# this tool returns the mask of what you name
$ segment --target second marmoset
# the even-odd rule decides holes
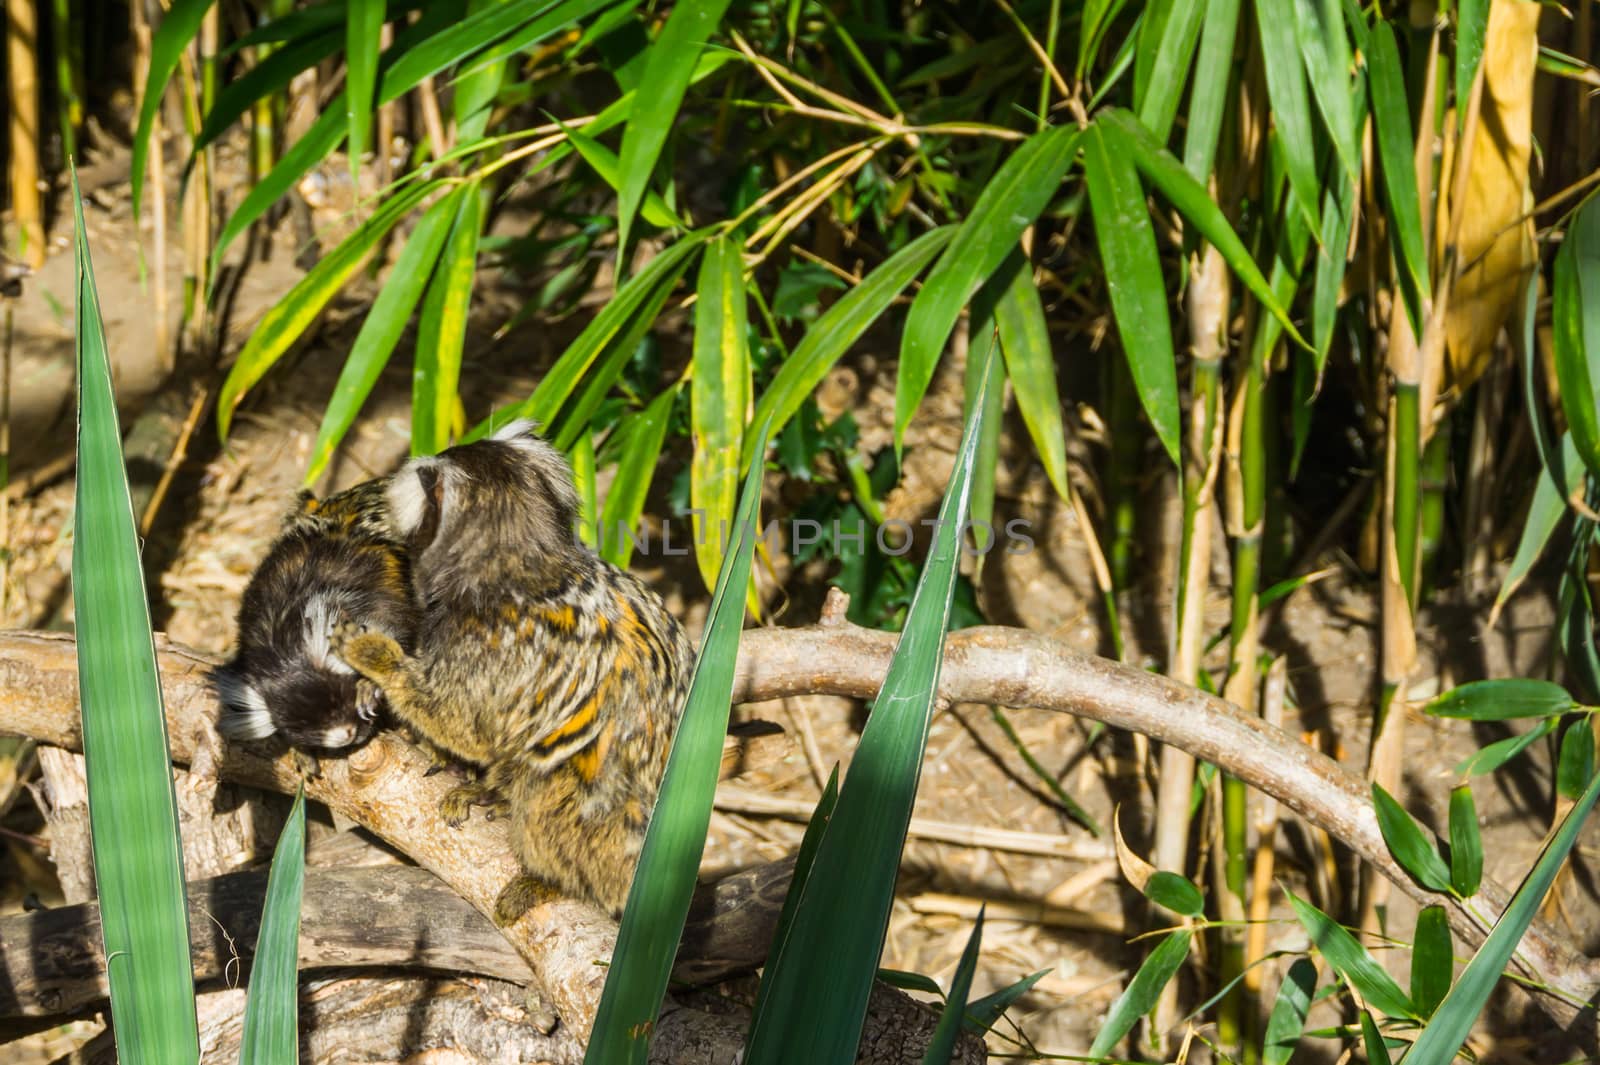
[[[438,748],[484,770],[481,782],[456,788],[444,801],[445,817],[459,824],[473,803],[503,803],[510,815],[512,846],[530,876],[505,888],[496,904],[496,920],[510,924],[549,887],[593,901],[617,915],[622,910],[692,672],[694,649],[659,597],[635,578],[598,558],[576,535],[577,497],[565,458],[523,423],[514,423],[487,439],[412,461],[393,477],[388,497],[393,522],[411,554],[415,587],[424,612],[413,652],[353,617],[333,630],[333,651],[381,689],[394,715]]]

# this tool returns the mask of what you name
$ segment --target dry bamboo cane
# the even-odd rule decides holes
[[[37,7],[34,0],[7,0],[6,9],[10,174],[11,197],[16,230],[13,243],[21,257],[35,270],[43,266],[45,255],[45,238],[39,182],[39,101],[36,48],[37,44]]]

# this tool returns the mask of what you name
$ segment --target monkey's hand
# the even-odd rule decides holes
[[[334,654],[381,689],[388,680],[403,669],[406,657],[404,651],[394,639],[383,633],[366,630],[349,618],[343,617],[333,624],[329,637],[329,645]]]

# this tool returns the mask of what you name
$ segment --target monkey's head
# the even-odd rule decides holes
[[[391,519],[413,559],[415,577],[423,597],[458,594],[510,566],[537,570],[549,566],[553,574],[583,548],[577,534],[578,497],[566,459],[556,448],[536,435],[532,422],[516,420],[487,438],[448,449],[436,456],[413,459],[392,477],[388,495]]]

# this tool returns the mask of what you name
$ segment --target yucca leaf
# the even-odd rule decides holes
[[[1168,935],[1150,952],[1125,990],[1112,1005],[1102,1026],[1091,1046],[1088,1057],[1099,1058],[1109,1056],[1111,1050],[1156,1003],[1162,991],[1187,958],[1192,934],[1189,930],[1179,930]]]
[[[345,95],[348,135],[348,160],[353,180],[358,180],[360,159],[367,149],[373,113],[381,30],[386,16],[385,0],[347,0],[346,45],[346,90]],[[380,152],[388,149],[379,145]]]
[[[737,240],[724,235],[708,243],[698,278],[694,342],[694,372],[691,384],[691,432],[695,446],[690,468],[692,508],[699,512],[695,540],[697,562],[708,588],[714,585],[729,540],[727,531],[736,505],[743,432],[750,399],[751,373],[746,324],[747,303],[741,246]]]
[[[1352,934],[1319,909],[1289,891],[1288,897],[1301,923],[1325,958],[1361,997],[1367,1007],[1377,1009],[1386,1016],[1397,1018],[1415,1018],[1416,1011],[1408,996]]]
[[[148,67],[138,122],[133,141],[130,171],[132,205],[135,220],[139,219],[143,185],[148,168],[150,140],[156,115],[161,105],[167,85],[185,50],[198,34],[201,22],[214,0],[175,0],[165,11],[151,40]]]
[[[251,970],[241,1038],[240,1065],[294,1065],[299,1059],[298,1024],[298,943],[305,869],[305,801],[303,784],[279,836],[270,868],[257,944]]]
[[[382,373],[433,272],[459,205],[452,197],[443,197],[427,209],[419,219],[366,316],[343,367],[319,427],[304,483],[309,488],[321,475]]]
[[[656,40],[650,46],[633,107],[625,127],[620,152],[620,168],[624,180],[618,196],[618,248],[626,250],[633,220],[651,179],[657,159],[676,118],[679,107],[705,43],[721,21],[729,0],[680,0],[672,8]]]
[[[1012,151],[984,188],[913,301],[904,329],[896,381],[895,444],[898,453],[906,428],[926,392],[947,341],[962,310],[1017,244],[1022,234],[1050,202],[1072,162],[1080,135],[1073,127],[1058,127],[1035,134]]]
[[[836,807],[839,787],[839,765],[836,761],[811,817],[808,821],[799,847],[796,852],[794,871],[774,931],[767,957],[769,961],[778,956],[787,940],[814,863],[816,854]],[[765,1009],[773,984],[763,980],[758,987],[756,1002],[751,1016],[760,1016]]]
[[[854,344],[956,233],[956,226],[944,226],[931,230],[906,244],[850,289],[812,324],[758,400],[751,424],[763,424],[770,417],[774,435],[781,431],[841,356]],[[741,460],[745,466],[751,461],[752,451],[748,446]]]
[[[624,434],[621,453],[615,476],[601,510],[598,543],[600,555],[612,564],[625,568],[630,561],[634,545],[632,533],[637,529],[651,481],[659,463],[671,411],[679,388],[675,386],[663,391],[643,410],[629,416],[618,430]],[[755,438],[749,435],[745,446],[753,451]]]
[[[869,994],[883,945],[902,850],[914,803],[941,665],[961,549],[959,531],[970,497],[975,453],[982,428],[980,417],[968,422],[938,517],[933,545],[916,587],[903,631],[807,879],[787,937],[776,945],[763,977],[764,1007],[754,1016],[745,1059],[747,1065],[769,1065],[773,1062],[840,1065],[854,1061]]]
[[[413,385],[412,455],[431,455],[449,446],[453,418],[459,402],[458,387],[482,221],[483,191],[476,181],[459,186],[449,197],[455,201],[454,218],[423,302],[419,318]]]
[[[1565,861],[1577,841],[1578,834],[1600,794],[1600,775],[1595,776],[1549,841],[1528,876],[1519,887],[1488,936],[1417,1038],[1406,1058],[1407,1065],[1450,1065],[1486,1005],[1489,997]]]
[[[1171,461],[1178,463],[1179,411],[1175,358],[1163,276],[1143,189],[1131,158],[1107,137],[1105,128],[1098,121],[1085,132],[1084,168],[1098,245],[1115,320],[1140,401]]]
[[[127,481],[109,357],[74,168],[72,172],[76,273],[75,327],[78,392],[77,469],[72,555],[72,591],[75,605],[79,686],[93,858],[117,1047],[121,1061],[179,1065],[198,1061],[199,1051],[182,854],[169,747],[137,531]]]
[[[957,1040],[963,1029],[963,1021],[979,954],[985,907],[981,907],[952,979],[952,983],[938,1022],[923,1059],[923,1065],[948,1065],[954,1053]]]
[[[1035,986],[1051,970],[1045,969],[1033,973],[972,1003],[966,1008],[965,1029],[977,1035],[987,1033],[1011,1005]]]
[[[219,439],[226,440],[235,408],[243,397],[302,334],[329,301],[359,269],[378,243],[435,185],[416,185],[394,198],[327,255],[264,315],[241,350],[218,394],[217,415]]]
[[[749,583],[764,463],[753,462],[741,492],[732,542],[718,575],[690,688],[625,908],[617,942],[584,1061],[596,1065],[645,1061],[654,1020],[659,1010],[688,911],[707,834],[729,716],[733,678],[744,615],[744,590]],[[764,452],[766,427],[758,434],[758,453]]]

